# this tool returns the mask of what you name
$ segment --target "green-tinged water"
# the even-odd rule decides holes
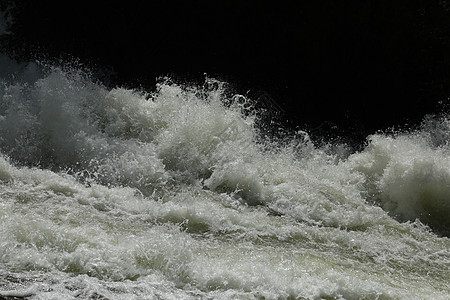
[[[248,99],[227,95],[219,82],[210,81],[201,88],[162,83],[157,92],[149,94],[121,88],[109,89],[98,84],[78,70],[44,69],[34,64],[17,65],[3,57],[2,62],[10,71],[1,78],[0,97],[0,297],[25,296],[31,299],[450,299],[450,220],[450,150],[447,142],[450,131],[449,121],[444,117],[426,119],[421,129],[413,132],[370,136],[366,149],[354,154],[332,151],[343,147],[314,146],[304,131],[279,143],[262,138],[255,123],[259,113],[247,109]]]

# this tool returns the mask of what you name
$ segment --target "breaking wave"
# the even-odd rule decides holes
[[[450,258],[448,237],[450,228],[450,157],[448,139],[450,122],[446,115],[427,117],[420,129],[389,134],[378,133],[370,136],[363,151],[342,155],[342,145],[315,146],[306,132],[300,131],[280,141],[263,137],[258,126],[261,116],[252,108],[252,100],[230,92],[224,83],[208,78],[202,86],[175,84],[169,79],[161,80],[155,91],[148,92],[118,87],[109,88],[97,82],[81,69],[32,63],[19,64],[2,55],[0,77],[0,206],[0,263],[5,276],[2,285],[16,290],[18,280],[41,282],[30,293],[37,296],[123,297],[228,298],[246,298],[367,299],[407,298],[413,293],[420,298],[444,299],[447,294]]]

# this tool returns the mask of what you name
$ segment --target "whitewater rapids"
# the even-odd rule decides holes
[[[123,88],[107,88],[76,68],[17,63],[1,55],[0,67],[0,297],[15,296],[33,299],[448,299],[450,291],[450,144],[450,120],[444,115],[425,118],[421,128],[405,132],[371,135],[362,151],[347,154],[340,145],[315,146],[304,131],[280,140],[264,138],[257,125],[258,111],[251,109],[251,100],[228,92],[222,82],[209,80],[201,87],[161,81],[156,91],[146,92]]]

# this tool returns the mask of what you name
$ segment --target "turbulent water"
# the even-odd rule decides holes
[[[315,146],[304,131],[280,140],[264,138],[259,126],[258,111],[251,108],[251,99],[229,93],[220,82],[209,80],[202,86],[188,86],[162,81],[154,92],[146,92],[121,88],[107,88],[76,68],[16,63],[2,55],[0,64],[0,297],[17,296],[33,299],[450,299],[450,144],[450,120],[444,115],[425,118],[421,128],[405,132],[371,135],[363,151],[347,154],[341,145]]]

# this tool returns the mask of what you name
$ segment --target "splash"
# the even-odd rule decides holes
[[[420,298],[444,299],[447,295],[450,258],[448,238],[438,236],[427,227],[445,234],[448,227],[448,153],[445,135],[448,131],[445,118],[412,133],[391,136],[379,134],[370,137],[368,146],[360,152],[342,156],[337,145],[316,147],[304,131],[283,142],[263,139],[260,134],[258,111],[253,110],[250,99],[229,92],[223,83],[210,79],[202,86],[179,85],[164,79],[152,93],[123,88],[107,88],[79,69],[35,64],[21,64],[2,58],[5,66],[0,87],[0,224],[0,260],[3,294],[32,290],[37,297],[182,298],[254,299],[258,298],[407,299],[413,294]],[[18,282],[30,283],[25,290]]]
[[[393,216],[402,221],[413,221],[417,219],[433,228],[442,234],[449,236],[450,223],[447,217],[450,213],[450,166],[448,140],[441,136],[448,133],[448,119],[444,117],[439,120],[434,120],[434,128],[430,128],[429,121],[424,123],[422,130],[407,134],[398,133],[394,136],[374,135],[369,138],[369,145],[362,153],[354,154],[346,164],[351,168],[363,174],[365,178],[366,195],[368,199],[380,205]]]

